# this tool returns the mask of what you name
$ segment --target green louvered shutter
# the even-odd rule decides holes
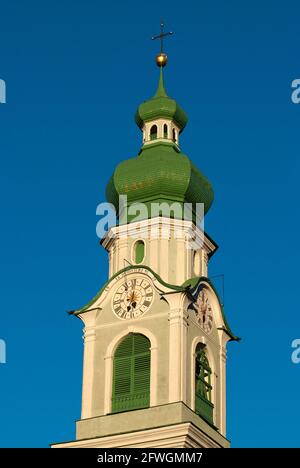
[[[150,403],[150,342],[145,336],[138,334],[129,334],[120,344],[116,350],[114,358],[113,377],[112,413],[119,412],[148,407]]]

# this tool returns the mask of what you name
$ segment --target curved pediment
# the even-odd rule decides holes
[[[208,298],[214,312],[214,319],[218,330],[224,330],[229,336],[231,340],[236,341],[240,341],[240,338],[235,335],[231,330],[225,314],[224,307],[221,301],[217,291],[210,279],[206,277],[195,277],[185,282],[182,286],[188,287],[189,292],[192,297],[194,302],[196,302],[203,289],[208,297]]]
[[[74,315],[78,315],[82,313],[86,312],[94,308],[100,308],[102,303],[104,302],[108,294],[117,282],[133,274],[145,275],[151,280],[154,286],[158,293],[162,294],[173,291],[183,292],[189,289],[185,286],[178,286],[169,284],[163,281],[161,277],[150,268],[151,267],[140,265],[141,266],[131,265],[121,270],[111,277],[99,291],[94,297],[91,301],[81,308],[77,310],[71,311],[70,314]]]

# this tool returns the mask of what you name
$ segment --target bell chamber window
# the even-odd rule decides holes
[[[113,361],[113,383],[112,406],[112,413],[116,413],[120,412],[149,407],[150,403],[150,342],[148,338],[143,335],[131,333],[124,338],[116,349]]]
[[[150,140],[153,140],[157,139],[157,134],[158,132],[157,125],[153,125],[150,130]]]
[[[145,251],[145,246],[144,241],[140,240],[138,240],[134,245],[134,257],[133,261],[137,264],[142,263],[143,259],[144,261]]]
[[[205,346],[199,343],[196,349],[195,366],[195,412],[205,419],[205,420],[211,424],[213,424],[213,410],[214,406],[212,403],[212,393],[211,376],[212,372],[205,351]]]
[[[165,139],[169,138],[168,137],[168,128],[167,124],[164,124],[163,129],[163,134]]]

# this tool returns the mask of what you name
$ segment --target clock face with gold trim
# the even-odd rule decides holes
[[[197,321],[202,329],[207,333],[211,333],[213,326],[213,313],[206,292],[202,289],[198,296],[195,306],[196,306],[196,315]]]
[[[125,280],[122,285],[118,288],[113,297],[112,305],[114,314],[121,319],[131,319],[140,317],[149,309],[153,301],[154,296],[154,292],[153,288],[148,280],[143,278],[139,277]]]

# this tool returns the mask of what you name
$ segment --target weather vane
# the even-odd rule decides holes
[[[165,37],[175,34],[172,32],[164,32],[164,24],[163,20],[161,20],[160,27],[160,34],[152,37],[152,40],[160,39],[160,52],[156,57],[156,62],[159,67],[163,67],[167,64],[168,58],[166,54],[164,53],[163,48],[164,43],[163,42]]]

